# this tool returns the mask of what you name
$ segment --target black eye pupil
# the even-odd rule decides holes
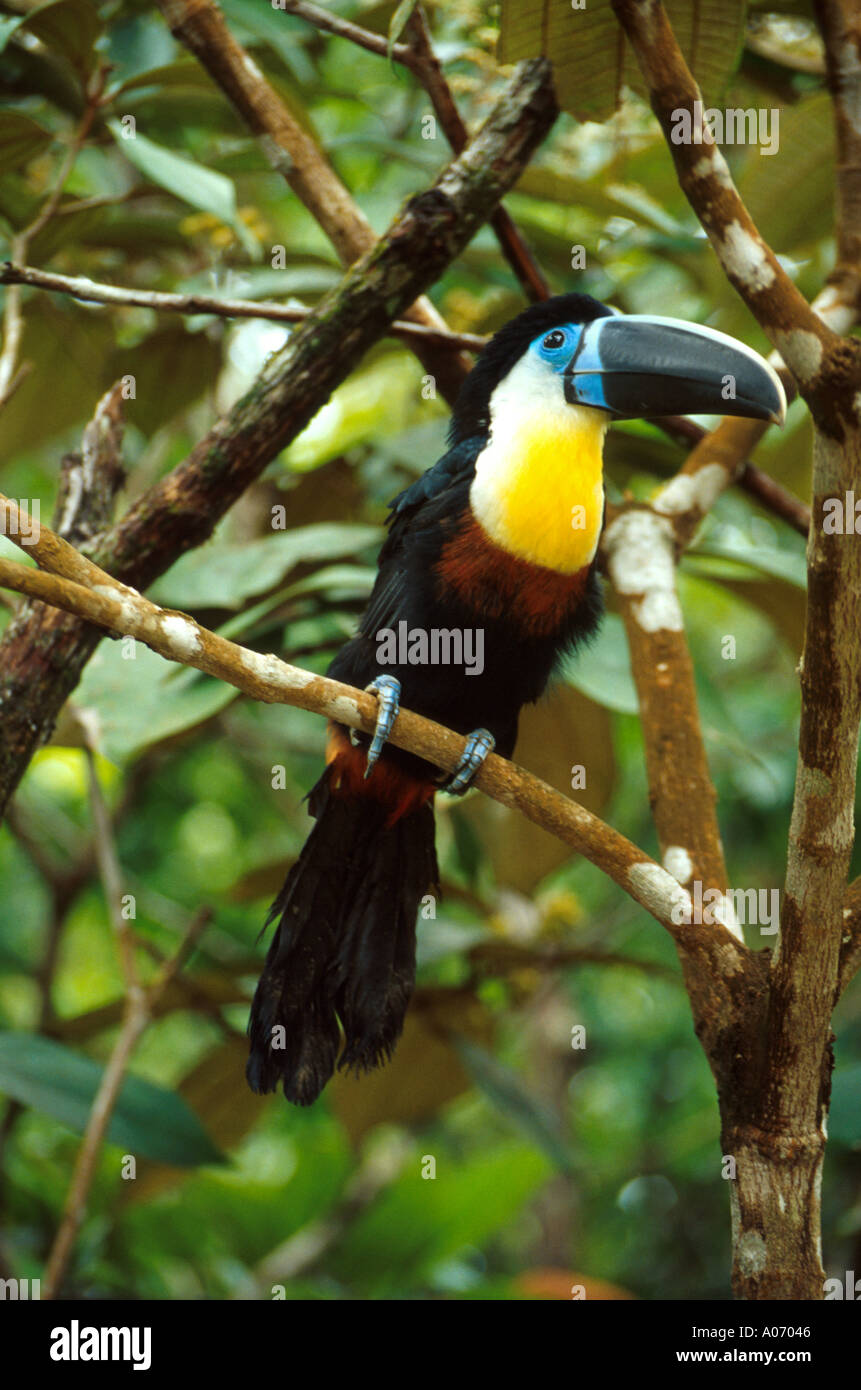
[[[548,334],[544,339],[543,346],[549,350],[557,349],[563,345],[565,340],[565,336],[563,332],[559,330],[555,330]]]

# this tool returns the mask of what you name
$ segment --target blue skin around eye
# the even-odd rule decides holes
[[[548,334],[546,332],[532,342],[530,350],[543,360],[551,364],[561,373],[567,365],[575,349],[579,333],[570,328],[563,328],[555,331],[561,331],[564,335],[564,341],[561,346],[554,348],[547,348],[543,345]]]
[[[598,349],[598,335],[588,341],[577,357],[578,374],[575,379],[578,400],[584,405],[604,410],[608,409],[604,391],[604,381],[600,356]],[[583,330],[579,324],[576,328],[568,327],[560,330],[565,334],[565,342],[558,348],[544,348],[546,333],[532,343],[530,350],[543,360],[549,363],[562,375],[572,358]]]

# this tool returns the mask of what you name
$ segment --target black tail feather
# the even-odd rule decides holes
[[[401,1033],[415,978],[415,924],[421,897],[437,885],[433,810],[427,804],[387,826],[388,808],[370,799],[355,800],[330,794],[328,769],[309,797],[316,823],[266,919],[278,923],[253,1000],[249,1025],[250,1054],[246,1072],[251,1089],[264,1094],[282,1085],[287,1099],[306,1106],[315,1100],[335,1070],[343,1027],[345,1046],[338,1066],[370,1069],[388,1060]]]

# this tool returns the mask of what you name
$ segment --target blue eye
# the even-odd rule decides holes
[[[554,351],[564,346],[566,339],[565,333],[561,330],[556,329],[552,331],[544,337],[542,344],[543,349],[550,351]]]

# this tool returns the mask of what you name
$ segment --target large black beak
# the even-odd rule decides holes
[[[784,424],[787,400],[776,372],[752,349],[713,329],[673,319],[641,315],[601,317],[584,326],[577,350],[565,371],[565,396],[567,402],[607,410],[615,419],[648,418],[677,414],[716,414],[751,417]]]

